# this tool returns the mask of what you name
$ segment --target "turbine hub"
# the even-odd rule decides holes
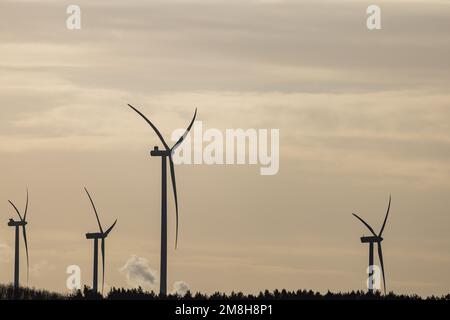
[[[361,239],[362,244],[363,243],[380,242],[384,239],[383,238],[376,236],[365,236],[361,237]]]
[[[12,219],[10,219],[8,223],[8,226],[12,226],[16,227],[17,226],[23,226],[27,225],[27,222],[25,221],[15,221]]]
[[[169,150],[159,150],[159,149],[156,145],[153,150],[150,153],[151,156],[154,157],[167,157],[171,155],[171,151]]]
[[[86,235],[86,239],[99,239],[106,238],[106,236],[102,233],[87,233]]]

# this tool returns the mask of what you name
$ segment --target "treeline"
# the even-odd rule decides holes
[[[354,291],[346,293],[336,293],[328,292],[324,294],[310,290],[296,290],[298,291],[276,290],[272,291],[266,290],[256,295],[250,294],[244,294],[240,292],[233,292],[228,294],[217,292],[210,295],[187,292],[184,296],[174,294],[162,297],[152,291],[146,291],[141,288],[132,289],[116,288],[112,288],[104,297],[85,286],[82,290],[78,290],[70,294],[65,295],[44,290],[38,290],[30,288],[21,288],[17,294],[15,293],[12,285],[4,286],[0,286],[0,300],[11,300],[15,299],[24,300],[100,300],[104,299],[109,300],[157,300],[159,299],[172,300],[184,299],[189,300],[450,300],[450,294],[442,296],[432,296],[425,298],[415,295],[400,295],[392,293],[383,296],[379,291],[373,294],[361,291]]]
[[[162,298],[153,292],[144,292],[141,288],[135,289],[123,289],[113,288],[104,299],[116,299],[120,300],[129,299],[174,299],[197,300],[450,300],[450,294],[442,296],[432,296],[425,298],[415,295],[400,295],[392,293],[384,295],[379,292],[372,294],[361,291],[354,291],[347,293],[336,293],[328,292],[324,294],[310,290],[296,290],[298,291],[276,290],[272,291],[266,290],[256,295],[250,294],[245,294],[241,292],[234,292],[227,294],[219,292],[209,295],[198,293],[193,294],[188,291],[184,296],[172,295]]]
[[[18,300],[58,300],[67,299],[67,296],[57,293],[51,292],[44,290],[39,290],[34,288],[30,288],[22,287],[15,293],[13,285],[0,285],[0,300],[11,300],[15,299]]]

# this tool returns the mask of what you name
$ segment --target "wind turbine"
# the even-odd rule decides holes
[[[192,120],[185,132],[174,145],[170,148],[155,125],[142,113],[131,105],[129,103],[128,106],[141,116],[151,127],[157,135],[164,146],[164,150],[160,150],[157,145],[150,153],[152,157],[161,157],[162,161],[162,181],[161,204],[161,251],[160,274],[160,294],[164,296],[167,292],[167,158],[169,159],[170,171],[176,210],[176,232],[175,249],[177,248],[178,242],[178,227],[179,223],[178,218],[178,204],[176,183],[175,174],[174,163],[172,158],[173,152],[184,140],[191,129],[197,114],[197,109],[196,109]]]
[[[100,232],[94,233],[86,233],[86,239],[94,239],[94,252],[93,275],[93,288],[94,292],[98,292],[98,240],[101,239],[101,244],[102,266],[102,295],[103,293],[105,274],[105,240],[109,234],[115,226],[117,222],[117,218],[115,221],[111,226],[111,227],[104,232],[101,224],[99,218],[96,208],[91,196],[86,188],[84,188],[89,198],[93,208],[98,224]]]
[[[19,230],[21,226],[22,228],[27,260],[27,281],[28,283],[29,271],[29,259],[27,238],[26,231],[26,227],[27,223],[26,218],[28,210],[29,198],[28,188],[27,193],[26,203],[23,218],[19,211],[15,205],[12,201],[8,200],[10,204],[11,204],[18,215],[20,220],[16,221],[11,218],[9,219],[8,226],[15,227],[15,253],[14,276],[14,290],[17,294],[19,287],[19,244],[20,239]]]
[[[389,196],[389,201],[387,210],[383,224],[380,231],[378,235],[375,232],[371,226],[355,213],[352,214],[363,223],[369,230],[374,236],[365,236],[361,237],[361,243],[369,243],[369,275],[370,279],[369,284],[369,293],[373,293],[373,285],[372,281],[374,257],[373,252],[374,243],[377,243],[378,255],[381,267],[383,280],[384,292],[386,295],[386,285],[384,267],[383,259],[381,242],[383,241],[382,234],[384,230],[387,220],[390,209],[391,203],[391,196]]]

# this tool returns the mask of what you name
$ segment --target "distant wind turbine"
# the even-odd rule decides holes
[[[170,148],[157,128],[145,115],[128,103],[128,106],[141,116],[151,127],[159,138],[163,145],[165,150],[159,150],[157,145],[150,153],[152,157],[161,157],[162,161],[162,181],[161,204],[161,252],[160,275],[160,295],[167,295],[167,157],[169,160],[170,170],[176,210],[176,233],[175,248],[177,248],[178,242],[178,227],[179,223],[178,218],[178,204],[176,182],[174,164],[172,156],[174,151],[184,140],[191,129],[197,114],[197,109],[196,109],[192,120],[185,132],[174,145]]]
[[[369,243],[369,262],[370,280],[372,279],[373,271],[372,267],[374,262],[373,250],[373,244],[377,242],[378,254],[381,267],[383,280],[384,292],[386,295],[386,286],[384,266],[383,259],[381,242],[383,241],[382,235],[385,227],[390,209],[391,203],[391,196],[389,196],[389,201],[387,210],[383,224],[380,231],[378,235],[375,232],[371,226],[360,217],[356,214],[352,214],[363,223],[369,230],[374,236],[365,236],[361,237],[361,243]],[[368,289],[370,293],[373,293],[373,286],[372,281],[369,282],[369,287]]]
[[[8,223],[8,226],[15,227],[15,252],[14,275],[14,290],[17,294],[19,287],[19,243],[20,237],[19,232],[19,228],[22,227],[22,228],[27,260],[27,282],[28,284],[29,270],[29,261],[28,246],[26,230],[27,221],[26,220],[28,210],[29,200],[29,194],[27,188],[27,195],[25,208],[23,218],[19,211],[15,205],[12,201],[8,200],[10,204],[11,204],[18,215],[20,220],[16,221],[11,218]]]
[[[89,198],[93,208],[98,224],[100,232],[96,233],[86,233],[86,239],[94,239],[94,252],[93,275],[93,288],[94,292],[98,292],[98,240],[101,239],[101,244],[102,266],[102,294],[103,294],[105,275],[105,240],[109,234],[115,226],[117,222],[117,218],[115,221],[111,226],[111,227],[104,232],[101,224],[99,218],[96,208],[91,196],[86,188],[84,188]]]

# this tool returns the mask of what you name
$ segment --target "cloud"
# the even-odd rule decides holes
[[[77,83],[84,87],[107,87],[137,92],[169,89],[183,91],[211,90],[260,91],[274,90],[283,91],[373,91],[421,87],[428,82],[428,87],[448,88],[448,62],[443,58],[449,49],[447,38],[448,22],[448,9],[430,1],[408,5],[387,3],[383,7],[386,17],[384,28],[389,31],[370,36],[365,27],[365,9],[356,1],[337,2],[333,1],[285,1],[263,0],[277,3],[277,11],[273,11],[273,5],[261,5],[262,0],[232,1],[216,0],[217,6],[210,6],[211,0],[184,1],[168,10],[166,2],[144,1],[135,0],[136,7],[128,2],[116,1],[122,5],[94,4],[90,1],[80,1],[81,10],[89,10],[89,21],[95,21],[79,42],[67,36],[67,29],[54,27],[61,21],[59,5],[27,4],[26,11],[24,5],[10,6],[11,13],[0,21],[0,33],[5,40],[0,47],[5,56],[0,65],[9,68],[3,72],[6,87],[19,70],[29,73],[59,75],[61,80]],[[13,23],[19,15],[25,23],[36,15],[42,17],[39,26]],[[413,34],[407,27],[412,20],[421,29]],[[48,80],[42,79],[35,85],[39,88]],[[141,73],[143,69],[153,70],[148,74]],[[23,76],[23,82],[27,82],[28,77]],[[28,58],[31,52],[33,59]]]
[[[126,261],[124,266],[118,270],[125,275],[127,281],[130,286],[139,286],[143,288],[148,289],[154,286],[156,282],[156,272],[150,268],[149,264],[147,259],[133,255]]]
[[[190,285],[183,281],[176,281],[173,286],[173,293],[182,296],[186,295],[187,292],[190,291]]]

